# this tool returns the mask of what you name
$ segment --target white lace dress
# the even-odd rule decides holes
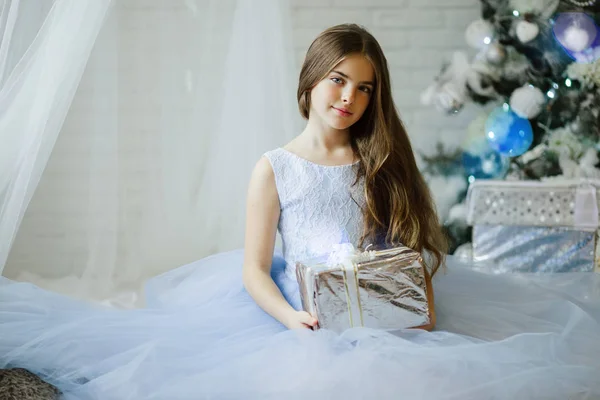
[[[146,286],[147,308],[132,310],[101,309],[32,286],[0,279],[0,369],[9,366],[29,368],[61,388],[66,399],[400,399],[600,399],[600,280],[597,275],[569,274],[537,276],[497,276],[474,272],[450,257],[446,274],[442,271],[434,278],[438,323],[435,332],[408,330],[393,334],[358,327],[338,335],[328,331],[288,330],[261,310],[244,290],[241,279],[243,255],[242,249],[211,256],[151,279]],[[280,148],[265,154],[273,168],[282,211],[278,227],[284,248],[273,257],[272,276],[287,300],[298,310],[300,306],[294,271],[295,261],[328,252],[333,244],[350,242],[356,245],[362,231],[360,209],[364,204],[361,182],[354,187],[355,165],[325,166],[312,163]]]

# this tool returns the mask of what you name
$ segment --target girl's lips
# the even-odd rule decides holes
[[[342,109],[339,109],[335,107],[331,107],[339,114],[337,115],[344,116],[350,116],[353,114],[350,112],[346,111]]]

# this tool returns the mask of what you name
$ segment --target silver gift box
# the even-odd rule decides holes
[[[325,256],[302,262],[296,263],[296,274],[300,289],[303,309],[318,319],[318,328],[341,332],[348,328],[361,326],[385,330],[396,330],[423,326],[429,324],[431,320],[423,260],[420,254],[407,247],[397,247],[383,250],[370,250],[348,258],[343,262],[332,261]]]
[[[517,272],[537,273],[576,272],[598,272],[600,263],[598,241],[598,205],[600,182],[589,180],[539,181],[513,181],[479,180],[470,184],[467,196],[467,222],[473,227],[472,240],[472,259],[475,266],[484,268],[496,273]]]

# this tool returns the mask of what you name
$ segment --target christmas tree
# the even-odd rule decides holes
[[[465,198],[467,185],[477,179],[532,180],[570,179],[583,177],[600,178],[599,160],[600,138],[600,0],[481,0],[481,18],[471,23],[464,34],[467,44],[478,52],[470,61],[465,53],[457,52],[423,94],[422,102],[449,114],[459,113],[467,103],[474,103],[486,110],[469,125],[465,140],[458,148],[451,150],[438,146],[437,155],[421,155],[425,163],[424,171],[427,176],[451,177],[463,181],[444,224],[451,242],[451,252],[469,243],[471,232],[465,221]]]

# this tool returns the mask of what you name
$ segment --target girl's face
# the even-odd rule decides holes
[[[334,129],[343,130],[348,128],[359,120],[368,106],[374,87],[374,71],[370,62],[363,56],[359,54],[351,54],[335,66],[330,73],[311,90],[310,113],[308,118],[318,118],[325,124]]]

